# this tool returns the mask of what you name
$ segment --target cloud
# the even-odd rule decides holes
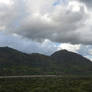
[[[2,31],[9,32],[13,34],[15,33],[17,34],[33,40],[42,42],[43,41],[46,39],[48,39],[54,42],[66,43],[79,44],[92,44],[92,39],[91,34],[92,36],[91,27],[92,15],[90,11],[88,11],[88,7],[86,7],[86,5],[79,0],[73,0],[62,2],[59,3],[61,4],[53,5],[57,0],[36,0],[8,0],[6,3],[5,0],[4,1],[0,3],[2,5],[0,8],[0,29]],[[87,22],[89,21],[90,23]]]
[[[69,43],[63,43],[58,46],[58,50],[63,49],[65,49],[69,51],[78,52],[76,51],[80,50],[80,45],[73,45]]]
[[[92,55],[92,48],[90,51],[89,49],[89,54]]]
[[[92,48],[91,46],[92,44],[92,13],[91,4],[92,0],[0,0],[0,46],[9,46],[28,53],[33,52],[40,52],[46,54],[50,54],[55,51],[59,49],[67,49],[71,51],[75,51],[84,55],[85,56],[90,56],[90,54],[89,53]],[[56,42],[60,44],[57,46]]]
[[[56,44],[48,40],[46,40],[42,43],[36,42],[22,37],[18,35],[14,34],[12,36],[9,34],[5,34],[7,33],[0,32],[0,47],[8,46],[9,47],[14,48],[20,51],[27,53],[40,53],[48,55],[50,55],[57,50],[57,48]]]
[[[28,15],[21,21],[20,26],[19,28],[15,29],[15,31],[14,32],[25,37],[38,41],[43,41],[44,39],[48,39],[55,42],[69,42],[75,44],[81,44],[79,43],[88,44],[92,44],[88,41],[90,41],[90,38],[84,40],[85,36],[85,33],[84,35],[82,34],[86,31],[82,30],[83,31],[81,33],[81,29],[85,28],[83,27],[87,24],[84,23],[87,21],[89,15],[86,12],[86,6],[76,1],[76,2],[71,1],[70,3],[69,1],[67,5],[63,4],[55,6],[52,6],[52,0],[50,0],[50,2],[49,4],[49,0],[48,0],[46,4],[44,0],[39,0],[40,3],[36,4],[38,3],[35,4],[35,0],[30,3],[30,1],[28,0],[27,5],[28,5],[27,10]],[[88,34],[87,35],[88,37],[91,32],[88,29]],[[33,7],[29,8],[29,5]],[[48,6],[49,8],[46,7]]]
[[[92,0],[79,0],[82,2],[88,6],[86,7],[90,7],[91,9],[92,5]]]

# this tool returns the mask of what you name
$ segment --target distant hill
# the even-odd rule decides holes
[[[28,54],[23,53],[14,49],[7,47],[0,47],[0,76],[7,75],[37,75],[39,74],[44,75],[48,75],[46,74],[51,75],[49,74],[54,75],[84,75],[82,76],[88,75],[92,75],[92,62],[86,58],[85,58],[82,56],[76,53],[67,51],[68,50],[61,50],[54,53],[50,56],[43,55],[38,53]]]
[[[90,74],[92,71],[92,63],[89,59],[85,58],[79,54],[72,52],[70,52],[66,50],[60,50],[62,51],[58,51],[51,55],[52,58],[57,61],[57,62],[60,68],[61,66],[62,68],[62,69],[64,72],[65,75],[66,73],[69,74],[79,74],[77,75],[85,74],[83,75],[88,74]]]

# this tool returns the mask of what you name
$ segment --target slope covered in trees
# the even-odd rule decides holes
[[[86,58],[85,58],[82,56],[76,53],[70,52],[66,50],[64,50],[58,51],[54,53],[50,56],[48,56],[36,53],[30,54],[26,54],[11,48],[7,47],[0,47],[0,76],[5,75],[40,75],[38,74],[43,75],[84,75],[82,76],[87,75],[91,75],[92,73],[92,62]]]

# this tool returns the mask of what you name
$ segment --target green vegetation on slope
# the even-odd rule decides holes
[[[91,76],[92,74],[92,63],[91,61],[76,53],[71,52],[64,50],[58,51],[54,53],[50,56],[48,56],[36,53],[32,54],[27,54],[23,53],[11,48],[6,47],[2,47],[1,49],[0,47],[0,76],[17,75],[77,75],[81,76],[80,75],[84,76],[86,75]]]
[[[0,92],[92,92],[92,78],[84,78],[74,77],[76,78],[70,77],[71,78],[66,77],[68,78],[25,78],[9,79],[0,79]]]

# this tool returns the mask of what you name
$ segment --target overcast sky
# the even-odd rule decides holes
[[[55,51],[63,49],[66,49],[70,51],[77,52],[90,59],[92,59],[92,4],[92,0],[0,0],[0,46],[8,46],[27,53],[40,53],[48,55],[52,54]]]

